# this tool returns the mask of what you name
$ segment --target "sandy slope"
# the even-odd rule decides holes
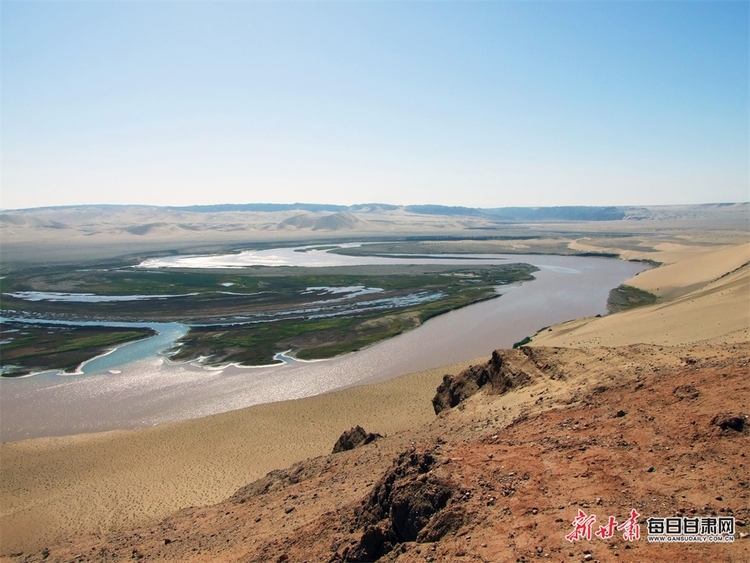
[[[744,244],[710,251],[698,250],[667,266],[642,273],[627,283],[663,295],[682,295],[675,298],[664,297],[656,304],[596,319],[584,319],[557,326],[550,331],[544,331],[533,339],[533,345],[566,346],[618,346],[637,342],[672,345],[707,340],[722,342],[749,340],[750,323],[750,245]]]
[[[699,248],[670,244],[656,245],[655,249],[659,251],[655,258],[664,263],[662,267],[644,272],[631,281],[631,285],[650,292],[666,299],[685,294],[742,267],[750,262],[750,243],[740,244],[718,249],[712,248]]]
[[[76,533],[105,531],[165,516],[181,507],[213,503],[224,499],[240,487],[272,470],[309,457],[328,453],[341,432],[357,424],[384,435],[418,426],[434,418],[430,400],[444,373],[456,373],[468,366],[467,362],[396,379],[376,385],[356,387],[330,394],[294,401],[263,405],[200,419],[145,429],[56,438],[43,438],[0,445],[2,463],[0,485],[0,553],[41,548]]]

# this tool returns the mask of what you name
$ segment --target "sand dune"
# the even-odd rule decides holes
[[[353,214],[348,212],[341,212],[322,215],[310,213],[309,212],[293,216],[280,222],[275,229],[280,230],[290,230],[307,229],[313,231],[319,231],[360,230],[367,230],[368,226],[365,221]]]
[[[709,248],[697,248],[689,246],[671,244],[655,245],[659,252],[655,258],[665,264],[661,267],[641,273],[629,283],[634,286],[665,298],[671,298],[683,295],[745,265],[750,263],[750,243],[734,245],[719,249]]]
[[[669,302],[636,309],[601,318],[580,320],[553,327],[552,331],[545,331],[533,339],[532,345],[545,346],[565,346],[580,347],[606,345],[615,346],[633,343],[644,343],[674,345],[706,341],[728,342],[745,341],[750,338],[750,267],[744,266],[740,270],[702,288]]]
[[[648,343],[670,345],[712,340],[726,342],[748,340],[750,328],[750,268],[748,264],[750,245],[744,244],[714,250],[696,249],[669,265],[642,273],[627,283],[662,296],[662,301],[653,305],[595,319],[576,320],[543,332],[533,339],[533,345],[564,346],[615,346],[636,343]]]
[[[432,234],[458,236],[465,232],[466,222],[458,218],[410,213],[399,210],[370,209],[356,213],[305,212],[293,211],[263,212],[189,212],[180,210],[133,206],[117,206],[106,208],[90,207],[37,209],[6,212],[0,221],[0,242],[4,265],[48,263],[77,263],[159,252],[207,253],[242,245],[263,243],[270,244],[307,241],[325,241],[346,235],[366,238]],[[482,218],[469,220],[469,227],[482,228],[492,225],[492,221]]]

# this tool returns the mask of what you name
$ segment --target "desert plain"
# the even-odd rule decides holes
[[[747,462],[749,428],[746,421],[750,399],[750,206],[729,206],[681,206],[641,209],[618,221],[499,223],[476,217],[416,215],[403,211],[369,209],[338,214],[305,212],[197,214],[144,208],[33,210],[3,214],[2,263],[4,270],[46,263],[73,263],[127,256],[142,258],[167,252],[202,253],[243,246],[305,241],[368,240],[417,236],[447,245],[481,245],[495,252],[600,253],[656,265],[625,283],[656,296],[656,303],[595,318],[578,319],[540,330],[526,346],[420,373],[304,399],[270,404],[151,428],[9,442],[0,446],[0,556],[9,561],[110,561],[128,559],[179,561],[518,561],[750,561],[750,473]],[[646,517],[734,515],[737,528],[734,543],[646,543]],[[598,514],[597,526],[610,515],[622,520],[635,508],[641,516],[642,539],[630,542],[621,536],[567,541],[577,510]],[[330,453],[340,434],[358,425],[381,437],[348,452]],[[440,383],[454,387],[453,405],[434,408]],[[489,379],[479,386],[466,369],[486,365]]]

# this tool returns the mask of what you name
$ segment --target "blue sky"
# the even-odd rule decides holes
[[[160,2],[2,2],[2,208],[95,203],[178,205],[241,202],[428,203],[490,207],[518,205],[623,205],[748,201],[749,2]]]

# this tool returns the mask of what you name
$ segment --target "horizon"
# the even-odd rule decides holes
[[[20,212],[78,208],[83,207],[97,208],[118,207],[144,207],[187,211],[191,211],[197,208],[205,212],[210,208],[227,207],[231,208],[256,206],[261,207],[277,207],[284,208],[270,211],[285,211],[296,210],[314,212],[336,212],[345,211],[359,207],[380,206],[396,209],[421,208],[427,207],[458,210],[464,209],[471,211],[487,211],[521,209],[525,210],[568,209],[582,208],[589,209],[627,209],[673,207],[701,207],[746,205],[750,204],[750,200],[743,201],[718,201],[698,203],[680,203],[651,205],[645,204],[605,205],[530,205],[487,207],[477,207],[457,205],[452,206],[428,203],[399,205],[383,202],[365,202],[346,205],[308,201],[287,203],[275,202],[220,203],[210,204],[172,205],[97,203],[53,205],[19,208],[0,208],[0,213],[12,212],[16,211]],[[229,209],[217,210],[217,212],[232,211],[259,211],[257,210]],[[302,209],[305,207],[320,207],[316,210]]]
[[[750,4],[731,2],[623,3],[300,3],[2,3],[2,210],[88,205],[196,206],[251,199],[260,203],[327,200],[332,205],[357,205],[355,200],[392,201],[394,205],[436,205],[478,208],[583,206],[694,205],[710,201],[743,202],[748,198]]]

